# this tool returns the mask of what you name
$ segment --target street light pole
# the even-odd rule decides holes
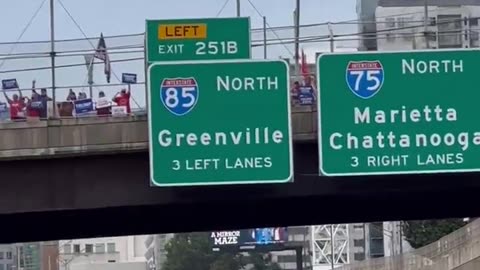
[[[240,17],[241,15],[241,0],[237,0],[236,3],[236,9],[237,17]]]
[[[56,84],[55,63],[55,32],[54,11],[54,0],[50,0],[50,40],[51,50],[50,54],[51,58],[51,77],[52,83],[51,81],[52,87],[53,110],[54,117],[56,117]]]
[[[295,35],[295,53],[294,51],[295,57],[295,66],[297,74],[297,76],[300,76],[300,70],[299,66],[300,56],[299,39],[300,35],[300,0],[296,0],[296,6],[294,15]]]
[[[426,44],[426,48],[429,49],[430,47],[428,36],[428,24],[429,20],[428,13],[428,0],[424,0],[424,35]]]

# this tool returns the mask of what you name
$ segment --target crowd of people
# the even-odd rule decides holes
[[[316,104],[317,98],[317,90],[315,86],[311,76],[304,76],[303,82],[295,81],[291,89],[291,101],[293,106],[298,105],[302,106],[303,105],[312,105]]]
[[[131,95],[129,90],[122,88],[110,101],[102,90],[99,92],[97,100],[94,101],[92,98],[88,98],[85,92],[81,91],[77,95],[71,88],[64,102],[56,102],[57,110],[60,117],[71,116],[78,116],[86,114],[90,115],[95,114],[101,116],[105,116],[112,115],[112,109],[116,107],[121,109],[127,115],[131,113],[130,101]],[[49,115],[49,106],[53,106],[52,98],[48,96],[46,88],[40,89],[40,93],[37,92],[35,79],[32,83],[31,97],[23,96],[22,91],[18,90],[18,92],[10,96],[4,91],[4,94],[7,104],[0,104],[0,110],[2,109],[6,112],[8,103],[10,118],[13,121],[21,121],[29,118],[40,119],[46,119]]]
[[[124,113],[128,115],[131,111],[130,101],[131,95],[129,90],[124,88],[111,99],[107,98],[104,91],[99,91],[98,96],[95,100],[89,98],[85,92],[81,91],[76,94],[73,89],[70,89],[64,102],[56,102],[58,117],[70,117],[79,116],[87,114],[89,115],[108,116],[113,114],[112,109],[117,108],[122,108]],[[46,88],[41,88],[38,94],[35,80],[32,80],[31,96],[24,96],[20,90],[16,93],[10,96],[4,90],[4,95],[7,103],[0,103],[0,111],[6,112],[9,111],[9,116],[12,121],[21,121],[29,118],[40,119],[48,119],[50,106],[53,106],[52,98],[48,96]],[[316,104],[317,98],[317,91],[311,76],[305,76],[302,81],[294,81],[291,91],[292,106],[312,105]],[[78,110],[81,106],[82,110]]]

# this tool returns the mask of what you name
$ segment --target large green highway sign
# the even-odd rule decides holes
[[[458,172],[480,171],[480,67],[480,50],[435,50],[425,51],[332,54],[321,55],[318,60],[319,78],[319,134],[320,170],[325,175],[355,175]]]
[[[292,178],[293,168],[289,92],[289,68],[283,60],[267,61],[226,61],[216,62],[196,62],[154,63],[149,68],[149,98],[150,163],[152,184],[158,186],[172,186],[287,182]]]
[[[234,59],[247,59],[251,58],[250,22],[249,18],[215,18],[211,19],[187,19],[165,20],[148,20],[146,23],[146,49],[147,63],[162,61],[205,60]]]

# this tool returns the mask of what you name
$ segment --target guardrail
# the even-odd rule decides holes
[[[426,269],[443,270],[452,270],[480,257],[480,219],[477,219],[464,227],[450,234],[431,244],[413,251],[403,254],[399,256],[371,259],[337,268],[339,270],[407,270],[422,270]]]

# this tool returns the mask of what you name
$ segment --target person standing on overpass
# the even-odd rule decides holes
[[[21,91],[18,88],[19,95],[15,94],[13,94],[13,98],[11,100],[8,96],[4,90],[4,95],[10,107],[10,116],[11,120],[21,120],[25,119],[25,112],[24,114],[25,105]]]
[[[126,108],[127,114],[129,114],[131,113],[130,102],[130,95],[131,97],[130,91],[127,91],[124,87],[119,94],[118,92],[112,100],[114,102],[119,106],[125,106]]]

